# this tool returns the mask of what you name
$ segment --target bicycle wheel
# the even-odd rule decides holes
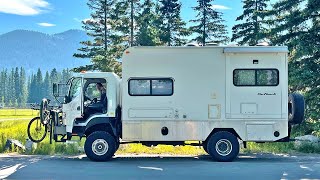
[[[47,132],[47,125],[42,124],[41,121],[40,117],[35,117],[29,122],[27,130],[28,136],[30,140],[37,143],[42,141],[45,137]]]

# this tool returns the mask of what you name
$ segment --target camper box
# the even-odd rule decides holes
[[[122,100],[122,140],[151,141],[205,141],[214,130],[222,129],[233,129],[238,138],[244,141],[253,141],[257,142],[276,141],[288,136],[288,78],[287,55],[288,51],[286,47],[133,47],[125,51],[123,57]]]

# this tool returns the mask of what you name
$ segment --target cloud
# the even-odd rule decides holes
[[[231,8],[226,6],[220,5],[212,5],[211,8],[217,10],[230,10]]]
[[[0,14],[1,12],[3,13],[20,15],[25,16],[37,15],[44,12],[48,10],[50,5],[47,1],[43,0],[0,0]]]
[[[72,19],[78,22],[83,22],[78,18],[74,18]]]
[[[47,27],[52,27],[57,25],[53,24],[44,22],[42,23],[36,23],[40,26]]]

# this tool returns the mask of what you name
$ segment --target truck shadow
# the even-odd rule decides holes
[[[123,156],[119,155],[112,158],[111,162],[117,163],[115,162],[123,162],[123,161],[127,162],[156,161],[161,162],[161,161],[165,162],[166,161],[168,162],[173,161],[177,162],[192,161],[215,162],[209,155],[191,156],[173,156],[175,155],[170,156],[162,155],[164,156],[159,155],[155,156],[147,155],[129,155]],[[264,154],[241,154],[232,162],[228,162],[226,163],[240,162],[238,163],[247,162],[263,163],[268,162],[278,163],[285,162],[301,162],[308,161],[308,162],[312,161],[318,163],[320,163],[320,157],[316,158],[307,158],[310,156],[296,157],[298,156],[286,155]],[[72,160],[87,161],[91,161],[85,156],[80,159],[76,159],[72,158]]]

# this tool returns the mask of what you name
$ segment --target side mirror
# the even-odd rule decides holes
[[[53,83],[53,96],[56,97],[65,97],[65,96],[67,93],[68,89],[68,85],[66,84],[61,84]]]

